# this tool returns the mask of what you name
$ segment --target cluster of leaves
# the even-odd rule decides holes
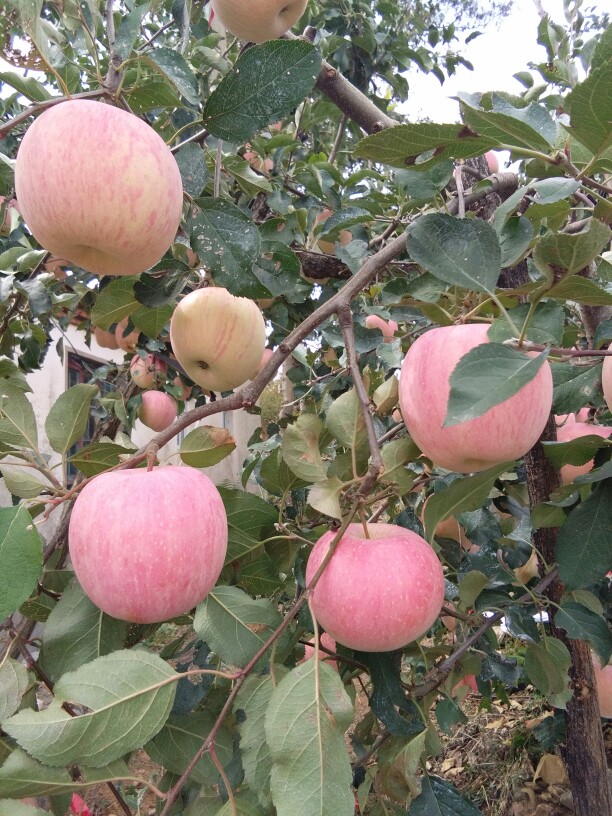
[[[34,672],[10,656],[0,662],[0,800],[50,794],[53,813],[64,813],[71,792],[104,781],[138,782],[124,758],[141,746],[165,771],[158,793],[174,786],[198,751],[206,749],[166,814],[353,814],[352,780],[363,813],[428,813],[434,808],[468,816],[477,812],[450,784],[420,774],[423,759],[442,751],[439,735],[465,718],[452,692],[459,678],[475,673],[483,703],[527,681],[554,706],[564,709],[570,696],[568,647],[532,616],[548,604],[530,585],[528,594],[513,570],[530,560],[534,530],[561,526],[555,560],[566,588],[554,620],[571,638],[586,640],[605,663],[612,653],[609,587],[603,576],[612,566],[606,533],[611,524],[609,444],[599,438],[595,469],[533,508],[528,503],[525,469],[510,462],[468,478],[432,469],[392,415],[397,403],[397,371],[412,338],[430,325],[448,325],[471,314],[493,322],[488,359],[455,371],[463,389],[451,395],[450,419],[479,415],[518,389],[519,358],[500,343],[516,334],[545,347],[587,346],[586,310],[610,306],[610,207],[604,182],[612,167],[610,98],[612,39],[609,31],[578,49],[578,11],[571,36],[545,18],[539,37],[550,53],[539,86],[530,72],[520,75],[525,93],[461,96],[461,124],[398,124],[364,138],[352,122],[338,124],[337,108],[315,88],[323,56],[374,97],[381,80],[401,99],[406,81],[394,70],[415,61],[425,70],[435,70],[434,51],[392,36],[411,4],[354,2],[346,24],[336,3],[312,4],[307,22],[325,29],[316,45],[299,40],[221,51],[199,8],[130,5],[115,14],[115,50],[123,62],[121,97],[173,145],[189,202],[180,237],[157,267],[141,277],[99,281],[76,268],[62,281],[44,269],[47,258],[17,216],[0,238],[0,454],[13,506],[0,510],[0,613],[8,639],[15,637],[16,613],[44,626]],[[58,476],[93,407],[103,420],[114,415],[129,433],[134,407],[118,389],[99,399],[96,385],[79,385],[62,394],[39,429],[24,374],[42,365],[54,326],[112,329],[123,320],[140,331],[139,350],[167,354],[167,323],[177,298],[205,276],[234,293],[264,301],[272,346],[289,341],[306,319],[313,324],[293,345],[288,378],[297,410],[272,417],[250,443],[241,483],[257,491],[222,489],[229,522],[229,556],[220,582],[158,655],[150,646],[155,627],[129,627],[102,614],[84,595],[65,564],[63,546],[48,550],[32,521],[67,490]],[[391,654],[358,654],[338,646],[340,673],[317,659],[299,665],[303,641],[316,633],[306,607],[298,607],[310,544],[348,513],[370,464],[366,419],[355,385],[361,378],[371,403],[384,471],[365,500],[364,512],[423,533],[435,544],[445,565],[448,599],[460,616],[453,635],[437,623],[428,641]],[[95,91],[108,69],[104,15],[100,4],[43,4],[32,17],[27,3],[16,2],[3,33],[19,32],[34,46],[30,66],[44,70],[40,79],[5,70],[0,81],[14,92],[0,100],[0,194],[12,195],[12,162],[28,120],[22,112],[57,93]],[[353,298],[353,334],[360,367],[351,366],[337,314],[312,319],[390,238],[406,234],[406,245]],[[611,421],[601,395],[600,362],[579,366],[554,362],[554,412],[567,414],[588,406],[599,421]],[[453,167],[497,147],[521,162],[520,174],[510,188],[481,176],[462,203],[452,184]],[[84,478],[113,466],[134,449],[121,433],[70,457]],[[212,465],[233,446],[198,427],[181,442],[182,461],[200,467]],[[506,658],[490,627],[467,649],[466,641],[493,610],[503,610],[509,632],[526,643],[524,663]],[[553,464],[584,463],[595,455],[592,440],[547,446]],[[456,516],[477,551],[434,536],[438,522]],[[369,708],[352,731],[350,756],[343,735],[352,721],[356,682],[365,684]],[[369,313],[396,320],[401,328],[391,343],[364,325]],[[54,688],[52,705],[38,711],[34,692],[42,677]],[[273,168],[257,172],[244,156],[246,142]],[[604,320],[592,336],[597,349],[612,338],[612,323]],[[453,31],[445,26],[428,43],[451,42]],[[574,69],[576,49],[588,74],[580,82]],[[483,221],[481,203],[494,200],[494,216]],[[522,271],[520,283],[502,286],[506,273]],[[320,252],[321,239],[335,243],[333,257]],[[341,244],[340,230],[351,230],[351,243]],[[449,660],[448,670],[437,677],[435,667]],[[382,111],[393,112],[388,100],[377,99]],[[463,202],[467,217],[454,217]]]

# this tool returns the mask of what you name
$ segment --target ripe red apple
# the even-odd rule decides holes
[[[377,328],[383,333],[384,342],[389,343],[393,341],[395,333],[398,329],[398,324],[392,320],[387,321],[376,315],[371,314],[366,317],[365,324],[366,328],[371,329]]]
[[[327,632],[323,632],[320,636],[320,644],[331,652],[336,652],[336,643],[332,637]],[[311,641],[305,645],[305,650],[303,662],[314,658],[315,650],[314,641]],[[333,668],[337,670],[337,662],[331,659],[327,653],[319,649],[318,658],[320,660],[325,660],[325,662]]]
[[[396,650],[425,634],[439,615],[444,598],[444,577],[441,565],[434,551],[425,540],[413,532],[395,525],[376,523],[367,526],[370,538],[366,538],[361,524],[350,524],[312,593],[311,602],[316,618],[334,640],[350,648],[369,652]],[[310,555],[306,570],[306,584],[310,583],[324,558],[336,533],[329,531],[318,540]]]
[[[484,156],[487,162],[488,168],[491,175],[498,173],[500,168],[498,155],[493,151],[487,151]]]
[[[252,376],[262,357],[266,340],[265,321],[256,303],[250,299],[231,295],[225,288],[209,287],[191,292],[178,303],[171,320],[170,339],[174,354],[188,377],[203,388],[212,391],[229,391],[241,385]]]
[[[141,119],[113,105],[87,100],[69,100],[44,111],[27,130],[18,152],[15,169],[15,182],[18,201],[25,222],[42,247],[96,275],[136,275],[153,266],[172,244],[181,221],[183,196],[181,176],[175,159],[161,137]]]
[[[612,427],[601,426],[596,424],[574,421],[572,421],[557,428],[557,440],[560,442],[568,442],[583,436],[596,435],[607,439],[612,433]],[[564,485],[570,484],[578,476],[588,473],[591,469],[593,465],[593,458],[586,463],[578,466],[569,464],[563,465],[560,470],[561,478]]]
[[[103,472],[84,487],[74,504],[68,534],[70,557],[79,582],[87,596],[101,609],[113,617],[137,623],[150,623],[165,620],[187,612],[203,600],[218,579],[226,554],[228,529],[224,506],[218,491],[209,478],[199,470],[184,465],[152,468]]]
[[[104,330],[95,326],[92,333],[95,340],[100,347],[115,350],[119,349],[119,345],[116,340],[115,333]]]
[[[331,241],[321,240],[317,240],[317,248],[323,253],[329,255],[335,255],[335,243]],[[352,241],[352,235],[350,231],[345,229],[340,230],[338,240],[341,245],[345,246]],[[328,219],[332,213],[330,209],[325,209],[315,217],[315,225],[322,223]]]
[[[435,328],[420,336],[410,348],[402,364],[399,386],[400,409],[409,433],[424,454],[437,465],[455,472],[476,472],[523,456],[535,444],[544,428],[551,408],[553,383],[550,366],[546,361],[534,379],[521,388],[515,395],[485,412],[482,416],[448,427],[442,427],[447,411],[451,373],[461,358],[473,348],[488,341],[486,324],[471,324]]]
[[[168,394],[162,391],[149,390],[144,392],[141,396],[142,401],[137,413],[139,418],[144,425],[157,432],[163,431],[176,419],[178,408],[176,401]]]
[[[143,390],[153,388],[160,384],[165,378],[167,370],[166,363],[152,354],[148,354],[143,358],[139,354],[135,354],[130,365],[130,374],[134,383]]]
[[[138,342],[140,331],[137,329],[126,335],[125,330],[128,324],[128,317],[126,317],[117,324],[115,331],[115,339],[117,343],[117,347],[127,352],[133,352]]]
[[[451,697],[456,697],[459,691],[462,687],[466,687],[470,690],[463,696],[467,696],[471,693],[478,693],[478,688],[475,674],[468,674],[459,680],[451,690]]]
[[[297,22],[304,12],[307,4],[307,0],[259,0],[255,3],[251,0],[211,0],[211,14],[210,23],[214,29],[218,21],[233,34],[244,40],[256,43],[261,43],[278,38],[287,31]]]

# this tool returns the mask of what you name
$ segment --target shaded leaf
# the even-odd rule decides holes
[[[411,804],[406,816],[480,816],[480,811],[459,793],[452,784],[440,778],[432,776],[425,776],[422,781],[422,788],[421,793]]]
[[[140,57],[145,62],[160,72],[169,83],[189,102],[196,105],[200,103],[196,78],[185,58],[176,50],[165,47],[159,47],[145,51]]]
[[[319,439],[323,429],[323,424],[319,418],[312,414],[302,413],[295,422],[286,428],[283,435],[281,447],[283,459],[292,472],[299,478],[309,483],[324,481],[326,477],[326,472],[319,448]]]
[[[263,537],[263,531],[277,521],[277,512],[274,506],[258,496],[238,490],[221,487],[219,491],[222,497],[228,521],[228,548],[226,563],[241,558],[260,547]]]
[[[38,443],[37,426],[34,411],[22,388],[9,379],[2,379],[0,383],[0,439],[2,443],[11,446],[29,448],[36,451]]]
[[[392,735],[404,737],[411,737],[423,731],[425,727],[422,721],[417,706],[408,698],[402,685],[401,674],[401,650],[391,652],[373,653],[356,652],[356,659],[368,667],[373,687],[370,702],[371,709]]]
[[[599,483],[588,497],[570,512],[559,532],[557,543],[557,560],[560,576],[567,589],[573,589],[585,587],[602,578],[612,567],[612,552],[610,546],[612,538],[612,482],[606,480]]]
[[[595,218],[590,218],[586,226],[578,233],[572,234],[550,231],[540,238],[533,255],[536,266],[545,274],[552,267],[572,273],[577,273],[595,259],[610,240],[610,227]]]
[[[571,601],[565,601],[555,615],[555,625],[565,630],[569,638],[588,641],[601,659],[602,665],[607,665],[612,655],[612,633],[601,615],[597,614],[582,604]]]
[[[211,426],[200,426],[187,434],[180,445],[180,458],[186,464],[198,468],[205,468],[218,463],[231,454],[236,447],[236,442],[228,429]]]
[[[6,658],[0,665],[0,722],[11,716],[19,707],[21,700],[27,689],[29,684],[28,672],[24,665],[10,658]]]
[[[23,506],[0,508],[0,620],[15,612],[30,595],[35,588],[42,569],[42,541],[29,513]]]

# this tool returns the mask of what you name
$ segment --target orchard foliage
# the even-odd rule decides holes
[[[425,760],[443,752],[440,735],[466,719],[454,691],[460,679],[474,674],[483,706],[527,684],[557,712],[535,735],[546,748],[563,741],[584,701],[594,701],[590,649],[604,666],[611,659],[612,481],[609,441],[596,433],[557,443],[552,418],[534,452],[469,476],[448,472],[424,457],[397,417],[398,371],[411,343],[430,327],[472,322],[491,323],[486,353],[463,358],[454,370],[446,425],[477,417],[517,393],[547,358],[553,372],[552,414],[588,413],[590,421],[612,427],[601,384],[602,358],[612,337],[612,257],[610,253],[612,150],[612,32],[606,20],[567,0],[563,25],[543,16],[537,33],[547,58],[517,75],[516,94],[491,90],[459,97],[461,122],[408,122],[402,112],[411,66],[445,79],[460,63],[466,21],[482,22],[483,8],[474,2],[425,4],[394,0],[311,1],[295,35],[251,47],[209,29],[206,5],[183,2],[10,2],[0,22],[0,49],[9,66],[0,72],[0,469],[14,504],[0,509],[0,810],[7,800],[48,795],[45,813],[65,814],[73,792],[110,782],[123,812],[130,814],[135,783],[151,786],[162,814],[315,816],[369,814],[479,813],[453,785],[424,771]],[[66,555],[66,531],[71,502],[85,480],[114,467],[154,464],[157,449],[184,430],[180,459],[203,469],[232,452],[226,433],[194,423],[221,411],[260,412],[266,418],[250,442],[239,485],[220,488],[230,531],[227,556],[218,584],[194,610],[163,625],[130,625],[102,613],[79,588]],[[58,276],[14,207],[14,159],[27,127],[57,97],[82,96],[120,105],[146,121],[170,146],[179,165],[185,193],[181,228],[165,258],[142,275],[100,279],[76,267]],[[315,659],[329,653],[309,610],[305,568],[313,545],[327,530],[381,520],[427,537],[444,566],[447,626],[438,619],[425,637],[395,652],[355,652],[338,643],[332,659],[303,660],[305,643],[315,642]],[[255,379],[233,392],[212,394],[196,386],[186,411],[183,374],[170,357],[169,324],[178,300],[206,282],[259,302],[273,353]],[[53,328],[76,324],[83,333],[125,342],[125,364],[103,366],[90,382],[67,389],[42,420],[34,414],[27,375],[44,364]],[[128,374],[134,354],[159,356],[156,387],[180,401],[181,415],[144,450],[135,451],[129,437],[142,401]],[[69,452],[84,432],[91,413],[99,420],[95,442],[70,457],[80,475],[70,491],[63,477]],[[129,755],[140,748],[164,769],[160,780],[142,779],[128,767]],[[513,170],[490,175],[483,156],[488,150],[508,150]],[[503,617],[517,648],[508,657],[492,625]],[[592,467],[562,487],[558,470],[592,461]],[[604,751],[595,705],[588,751]],[[366,324],[373,315],[398,325],[393,338]],[[36,528],[46,518],[57,519],[57,531],[45,541]],[[447,538],[435,532],[452,518],[461,534]],[[40,814],[33,806],[8,802],[5,812]],[[573,786],[577,814],[586,813],[585,792]],[[566,739],[572,781],[572,749],[588,750],[582,742]],[[520,571],[536,554],[539,573]],[[516,348],[538,353],[533,365]]]

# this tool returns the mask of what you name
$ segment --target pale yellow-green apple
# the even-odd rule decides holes
[[[500,168],[498,155],[493,151],[488,151],[485,153],[485,157],[490,174],[498,173]]]
[[[137,329],[127,334],[125,332],[127,328],[129,319],[127,316],[117,324],[115,331],[115,338],[119,348],[127,352],[133,352],[138,342],[140,334],[139,330]]]
[[[152,354],[148,354],[143,357],[139,354],[135,354],[130,365],[130,375],[134,383],[143,390],[153,388],[160,384],[165,378],[167,370],[167,366],[165,362]]]
[[[427,632],[440,613],[444,597],[444,575],[439,559],[428,543],[414,532],[395,525],[377,523],[367,525],[368,539],[361,524],[350,524],[339,543],[312,593],[311,605],[317,620],[335,641],[355,650],[374,652],[395,650],[419,638]],[[310,583],[327,553],[336,532],[330,530],[318,540],[309,557],[306,570],[306,584]]]
[[[248,298],[236,297],[222,287],[209,287],[191,292],[179,302],[172,316],[170,331],[170,340],[174,354],[188,377],[203,388],[217,392],[231,390],[241,385],[253,375],[262,357],[266,340],[265,321],[256,303]]]
[[[595,424],[575,421],[569,421],[557,428],[557,442],[569,442],[581,437],[591,435],[595,435],[604,438],[608,438],[612,432],[612,427],[608,427]],[[570,484],[578,476],[588,473],[593,467],[594,460],[592,459],[581,465],[564,464],[560,470],[561,480],[564,485]]]
[[[19,207],[26,224],[42,247],[92,273],[102,275],[138,275],[158,262],[172,244],[181,221],[183,196],[181,176],[176,160],[161,137],[143,120],[113,105],[89,100],[69,100],[44,111],[27,130],[18,151],[15,169],[15,183]]]
[[[176,419],[178,411],[177,401],[167,393],[162,391],[148,390],[141,394],[141,403],[137,412],[138,417],[143,424],[156,432],[160,432],[166,429]]]
[[[228,530],[224,506],[217,488],[202,471],[186,466],[166,466],[147,469],[122,470],[102,473],[89,482],[79,494],[72,511],[68,537],[72,566],[85,593],[98,607],[113,617],[137,623],[151,623],[165,620],[186,613],[203,600],[217,581],[225,560]]]
[[[335,255],[335,242],[319,239],[316,243],[319,250],[323,253],[329,255]],[[352,241],[352,236],[351,232],[345,229],[339,231],[338,239],[339,243],[344,246],[348,244]],[[330,209],[325,209],[315,216],[315,225],[323,223],[331,216],[332,212]]]
[[[400,409],[409,434],[422,451],[434,464],[455,472],[477,472],[520,457],[533,447],[544,428],[551,409],[553,389],[552,374],[548,362],[544,363],[535,377],[510,398],[491,408],[479,417],[452,426],[444,427],[450,391],[450,377],[459,360],[473,348],[488,342],[488,324],[467,324],[434,328],[419,337],[410,348],[402,364],[399,386]]]
[[[604,398],[609,411],[612,411],[612,357],[608,355],[604,357],[602,368],[602,386]]]
[[[332,637],[327,632],[323,632],[320,636],[320,645],[321,645],[331,652],[336,653],[336,643]],[[315,648],[314,641],[309,641],[305,646],[303,662],[314,658]],[[337,670],[337,662],[331,658],[327,653],[319,648],[318,657],[319,660],[325,660],[325,662],[333,668]]]
[[[215,29],[219,23],[234,35],[244,40],[256,43],[261,43],[278,38],[295,25],[306,9],[307,0],[210,0],[211,11],[210,24]]]
[[[104,330],[99,327],[94,327],[92,334],[97,344],[102,348],[114,350],[119,349],[119,345],[116,339],[114,332]]]
[[[612,663],[602,667],[601,661],[597,655],[592,653],[593,664],[596,682],[600,713],[601,717],[608,718],[612,718]]]
[[[365,318],[365,326],[369,329],[378,329],[383,333],[384,342],[389,343],[393,341],[395,333],[398,329],[398,324],[393,320],[386,320],[377,315],[371,314]]]

